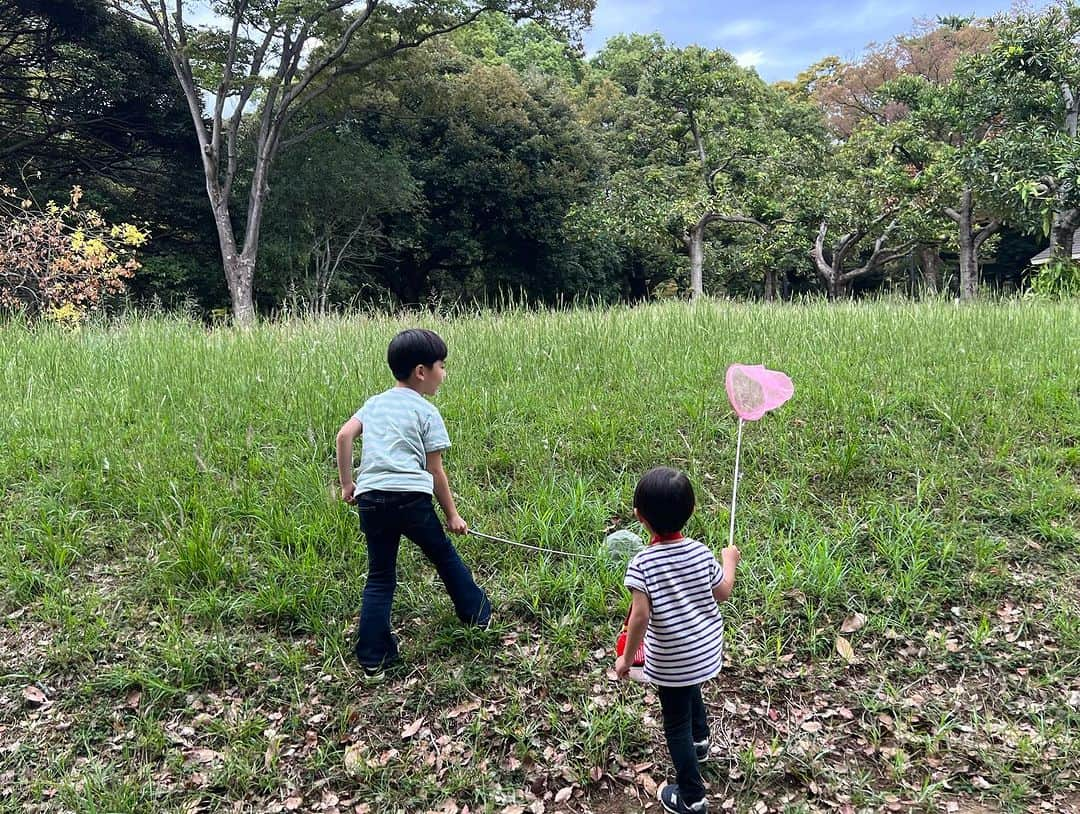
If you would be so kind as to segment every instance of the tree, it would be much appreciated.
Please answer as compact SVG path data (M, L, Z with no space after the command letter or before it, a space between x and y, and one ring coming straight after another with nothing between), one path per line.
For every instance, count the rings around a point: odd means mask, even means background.
M1073 0L1062 0L1041 13L1024 13L998 21L998 40L982 67L986 80L1002 84L996 100L998 121L992 153L1017 197L1018 208L1035 214L1050 237L1052 263L1071 264L1075 232L1080 226L1080 185L1076 180L1080 172L1080 140L1077 133L1080 116L1080 6Z
M385 220L417 209L421 205L418 184L411 176L402 150L380 148L367 138L359 121L344 121L332 130L321 131L280 157L277 171L290 182L268 201L265 235L265 254L270 260L265 282L280 282L279 296L290 290L304 296L316 313L326 313L332 304L348 299L363 285L363 274L394 253L395 241L386 231ZM306 112L315 116L330 114L315 108ZM296 127L304 127L304 120L297 118Z
M455 31L452 37L455 47L463 54L489 65L507 64L523 77L532 74L559 80L568 86L574 86L581 80L584 70L580 49L533 20L514 21L504 14L483 15L473 24Z
M904 104L908 112L907 118L895 127L895 149L921 177L919 203L925 207L927 215L942 214L954 223L960 270L960 299L970 301L977 297L980 275L980 253L986 241L1002 228L1005 216L992 204L993 171L985 159L985 145L992 136L993 118L986 108L986 87L973 73L962 67L947 83L935 84L922 77L907 75L884 85L878 92Z
M992 27L977 19L953 17L922 25L914 34L896 37L884 46L873 46L862 59L850 64L825 59L799 80L797 87L821 104L834 130L845 138L868 120L886 128L878 132L889 139L896 159L920 179L909 191L913 211L922 210L922 235L912 233L930 286L936 288L940 280L940 245L935 220L940 215L952 221L960 263L960 294L963 299L974 299L978 289L981 248L1002 226L1002 216L987 188L992 174L987 168L982 148L993 135L993 117L986 104L992 88L970 69L975 57L988 51L995 39Z
M820 156L824 133L812 109L766 86L754 73L738 67L728 53L697 48L654 48L654 42L622 40L613 56L601 51L597 61L620 71L624 85L634 75L620 56L632 47L647 54L634 94L614 103L612 112L599 122L618 165L599 204L607 209L610 219L634 230L644 227L657 236L675 235L690 259L690 295L702 294L706 241L710 228L717 224L736 224L772 239L774 227L787 219L786 200L791 197L793 172L810 155ZM775 280L766 280L765 291L775 291Z
M140 299L189 300L196 296L207 306L217 306L228 295L219 285L221 274L212 272L217 246L206 239L215 231L205 203L198 148L187 107L170 63L156 37L142 26L109 11L107 0L3 0L0 4L0 178L26 186L38 200L66 200L73 185L78 185L108 220L146 222L155 239L140 251L141 269L128 283L126 295Z
M184 94L199 142L208 198L214 219L235 321L244 324L254 318L253 289L260 234L273 163L284 146L324 126L320 123L285 140L285 129L296 114L331 90L342 77L362 74L373 65L469 24L486 11L503 11L515 18L531 17L573 31L588 20L593 0L436 0L420 3L385 3L378 0L314 0L304 3L263 3L252 0L223 0L212 7L224 24L194 25L189 17L196 3L175 0L170 11L163 0L110 0L119 11L155 30L169 58ZM253 165L247 187L243 235L239 239L231 208L239 169L240 141L247 122L254 142ZM209 117L203 109L203 93L212 99Z
M548 301L574 295L607 295L608 282L596 280L575 251L567 220L573 207L585 198L597 172L593 146L560 86L541 77L522 78L508 66L473 64L441 77L437 72L420 88L413 86L381 120L380 130L395 126L399 141L410 145L409 172L422 189L422 204L401 228L416 237L399 252L393 288L404 302L417 302L434 289L446 297L483 298L509 291Z
M958 26L960 19L950 19L940 24L925 22L913 34L897 36L883 45L872 45L860 59L847 64L836 57L826 57L799 75L793 90L809 96L822 109L832 130L843 138L849 136L861 121L870 117L884 125L901 119L907 114L903 103L878 92L883 85L904 76L921 77L936 85L949 82L961 57L986 51L994 39L992 29L976 20L968 20L966 25Z
M173 154L183 151L189 138L185 127L183 102L172 81L170 65L151 37L135 25L108 12L103 0L8 0L0 5L0 170L10 179L24 167L65 189L74 179L83 184L98 178L129 184L135 176L145 184Z
M895 158L886 126L863 122L831 157L820 177L806 188L808 209L819 213L819 224L810 255L831 299L849 296L855 282L878 271L887 264L910 253L915 243L913 236L917 231L918 208L909 204L917 185L909 168Z

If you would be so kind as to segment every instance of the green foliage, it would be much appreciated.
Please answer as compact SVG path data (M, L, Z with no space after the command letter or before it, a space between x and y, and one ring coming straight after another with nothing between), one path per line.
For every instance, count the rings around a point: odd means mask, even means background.
M522 75L536 74L561 81L569 87L581 80L584 70L582 59L572 46L539 24L530 20L516 22L503 14L485 14L474 23L459 30L452 35L453 44L464 54L489 65L506 64Z
M1080 263L1068 260L1053 259L1038 270L1031 280L1031 291L1035 296L1053 299L1061 299L1073 297L1080 297Z
M745 242L747 258L756 253L754 276L761 278L769 262L785 252L781 242L792 238L790 231L774 228L791 219L802 172L811 173L824 151L824 131L818 114L806 103L765 86L755 73L739 68L728 53L693 47L675 49L653 38L616 38L592 63L601 76L607 75L619 90L614 93L600 80L589 87L592 98L582 103L608 155L608 180L595 196L589 218L631 246L659 245L684 250L701 223L730 221L733 226L723 227L726 241ZM625 70L629 59L638 59L639 74Z

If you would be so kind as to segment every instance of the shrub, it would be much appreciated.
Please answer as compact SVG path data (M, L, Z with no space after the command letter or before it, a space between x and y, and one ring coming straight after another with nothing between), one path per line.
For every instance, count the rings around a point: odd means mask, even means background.
M31 196L20 196L14 188L0 185L0 309L22 310L33 316L43 317L66 323L77 322L102 305L108 295L121 293L139 266L131 251L147 241L148 233L129 223L108 224L97 210L79 207L83 191L77 186L73 187L68 202L62 205L50 201L42 209Z

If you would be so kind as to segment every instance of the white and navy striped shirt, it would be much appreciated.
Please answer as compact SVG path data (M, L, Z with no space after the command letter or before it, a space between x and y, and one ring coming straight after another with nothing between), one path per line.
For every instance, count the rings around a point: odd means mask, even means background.
M448 449L451 444L444 422L437 408L416 391L408 387L395 387L368 399L354 417L363 424L361 462L355 474L355 494L373 490L433 493L433 478L426 468L426 453Z
M723 619L712 591L723 579L723 568L708 547L690 538L654 543L637 554L628 565L624 583L628 588L646 593L651 603L651 613L645 638L645 678L660 686L687 686L701 683L717 674L722 667Z

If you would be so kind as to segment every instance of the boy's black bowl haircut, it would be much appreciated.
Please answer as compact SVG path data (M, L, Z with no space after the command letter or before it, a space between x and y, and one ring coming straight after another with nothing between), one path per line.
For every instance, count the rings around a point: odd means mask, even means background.
M633 504L656 534L672 534L681 531L692 514L695 506L695 494L688 477L681 471L668 467L656 467L645 473L639 481L634 492Z
M391 340L387 352L387 362L396 380L405 382L417 365L433 366L436 361L445 360L448 354L448 349L444 340L435 332L425 329L414 328L400 332Z

